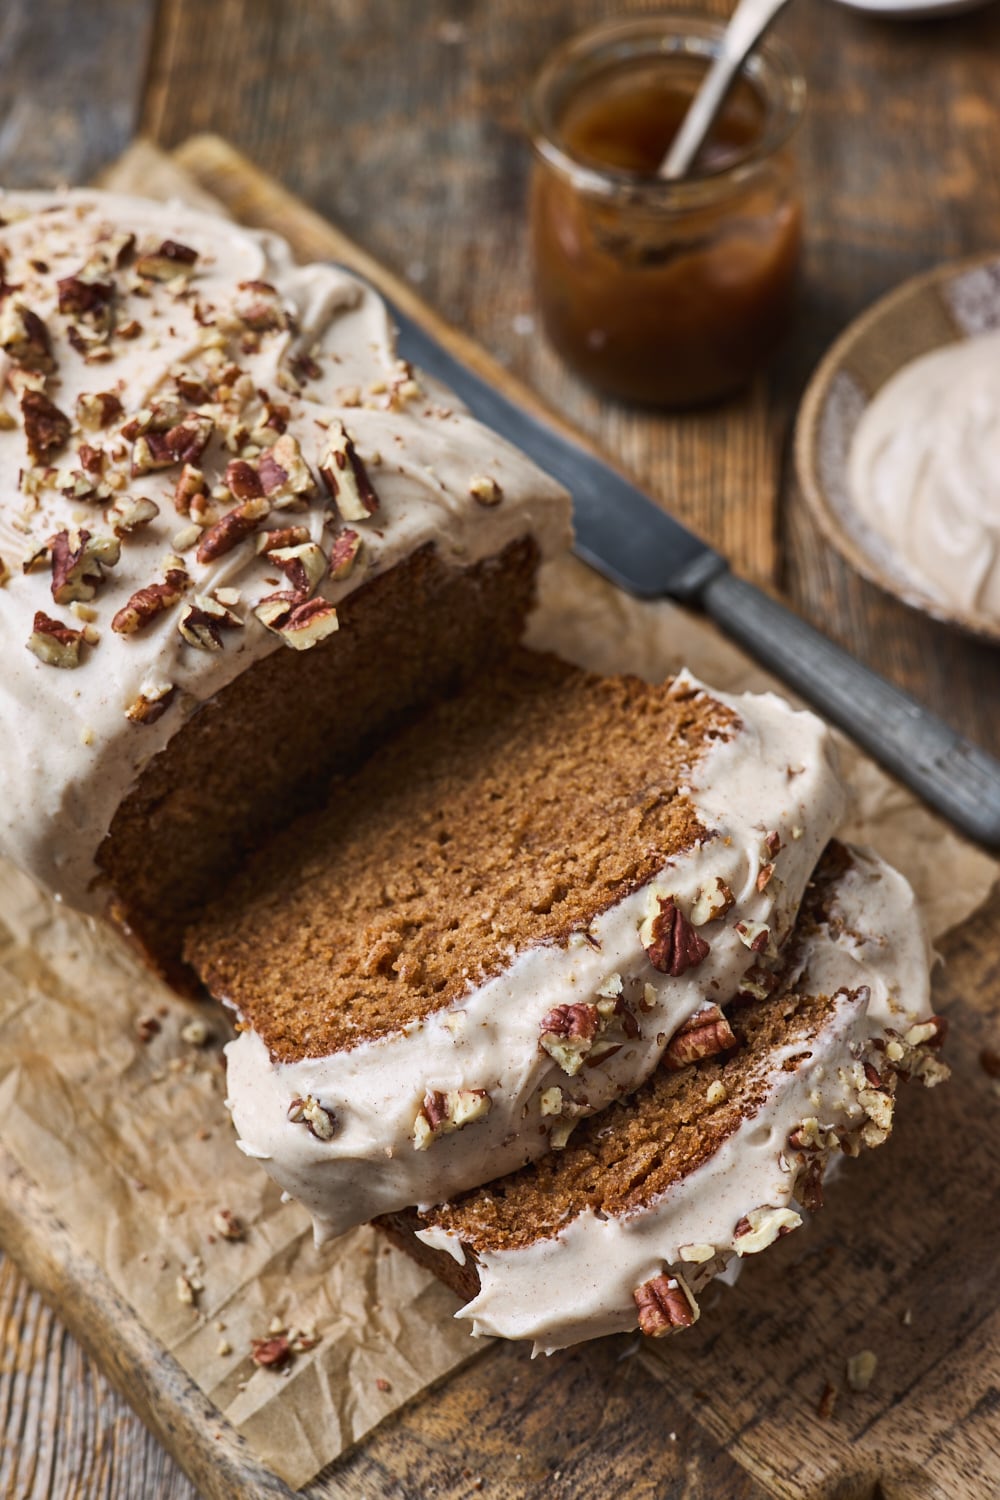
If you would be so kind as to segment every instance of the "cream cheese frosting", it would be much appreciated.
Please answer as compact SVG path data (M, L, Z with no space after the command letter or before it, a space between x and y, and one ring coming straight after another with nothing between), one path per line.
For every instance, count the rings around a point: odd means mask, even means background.
M328 1056L273 1062L261 1037L248 1027L227 1049L228 1100L242 1151L260 1160L279 1184L313 1213L318 1239L343 1232L357 1222L416 1203L432 1203L512 1170L566 1140L574 1122L638 1086L659 1063L672 1038L704 1007L727 1002L745 985L761 951L773 952L791 931L806 882L845 809L829 731L815 715L793 711L776 696L712 694L738 716L740 727L733 738L710 745L693 767L688 795L707 837L693 850L674 857L652 881L605 911L569 945L539 944L511 954L508 967L446 1008L401 1031ZM705 959L675 976L655 969L647 951L649 919L668 896L710 946ZM582 1057L540 1045L545 1019L556 1007L580 1003L605 1010L593 1050ZM424 1102L435 1095L452 1110L443 1132L428 1132ZM683 673L674 691L709 691ZM730 910L715 907L711 899L725 888L734 900Z
M749 1251L758 1250L801 1219L790 1135L811 1120L821 1141L837 1130L875 1144L891 1129L892 1095L870 1090L863 1065L873 1058L934 1084L948 1071L925 1051L937 1028L929 1024L929 952L912 891L905 879L871 852L853 851L853 862L834 888L829 924L810 937L800 956L799 990L835 999L832 1015L805 1047L801 1036L761 1057L758 1067L766 1079L762 1102L708 1159L643 1208L617 1217L583 1209L555 1235L518 1249L476 1251L480 1291L456 1316L471 1321L473 1334L535 1340L537 1350L549 1352L588 1338L636 1327L635 1291L657 1277L682 1278L692 1292ZM422 1241L464 1263L464 1247L455 1233L433 1224L417 1234ZM830 1138L818 1154L835 1154L839 1148ZM681 1247L706 1258L692 1263Z
M848 482L856 510L885 543L890 554L916 587L942 605L1000 623L1000 333L994 332L947 345L905 364L877 393L859 420L848 456Z
M267 596L303 584L303 561L314 600L336 602L428 543L454 565L469 566L529 533L549 556L569 541L569 498L525 458L398 359L385 304L360 281L329 265L296 266L284 241L175 205L76 190L62 194L0 194L0 495L0 633L6 656L0 680L0 721L7 731L0 769L0 851L69 904L99 910L95 855L117 808L141 772L193 711L265 654L286 647L292 635L268 628L254 611ZM208 531L241 500L234 459L263 474L268 455L274 460L242 541L200 561ZM202 501L188 512L177 494L181 466L146 467L169 419L191 436ZM332 444L345 462L349 440L377 497L378 509L332 501L320 472ZM163 583L180 574L182 599L130 634L111 625L140 591ZM260 531L296 527L297 557L258 554ZM60 592L54 538L64 534L63 555L78 560L86 531L92 556ZM35 629L38 613L80 636L64 651L48 625ZM177 627L191 604L202 611L185 639ZM78 661L71 671L51 664L53 654ZM336 619L317 604L326 630ZM285 484L274 477L283 456Z

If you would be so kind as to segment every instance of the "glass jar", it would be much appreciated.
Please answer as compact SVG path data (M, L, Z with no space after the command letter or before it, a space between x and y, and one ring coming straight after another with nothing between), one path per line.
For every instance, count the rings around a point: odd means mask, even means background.
M535 156L529 215L537 301L549 339L579 375L603 392L627 401L675 408L703 403L737 391L769 360L787 327L793 304L801 240L801 206L790 139L803 109L805 86L789 51L773 39L762 43L745 65L690 175L678 183L656 177L658 165L718 47L724 26L704 17L672 14L600 25L575 38L551 57L536 80L529 103L529 124Z

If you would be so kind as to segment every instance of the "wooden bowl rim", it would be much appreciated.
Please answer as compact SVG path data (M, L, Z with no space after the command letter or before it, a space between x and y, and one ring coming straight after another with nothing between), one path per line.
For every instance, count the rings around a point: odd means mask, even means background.
M827 350L811 376L799 406L793 437L794 460L799 486L810 513L827 541L862 577L914 609L989 642L1000 645L1000 623L984 615L952 609L886 571L857 538L844 526L839 509L830 500L822 483L816 458L818 430L834 379L841 372L857 342L879 324L894 317L902 307L929 287L939 286L988 265L1000 265L1000 248L940 264L913 276L881 296L849 323ZM955 324L957 342L969 337Z

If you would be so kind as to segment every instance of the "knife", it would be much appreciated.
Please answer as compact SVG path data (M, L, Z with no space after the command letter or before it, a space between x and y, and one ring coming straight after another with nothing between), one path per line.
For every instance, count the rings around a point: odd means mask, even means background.
M413 318L389 302L390 314L397 324L399 354L453 390L477 419L527 454L572 494L576 555L602 575L641 599L669 598L704 611L731 637L968 836L993 850L1000 850L1000 762L974 745L899 688L880 677L771 596L731 572L724 557L674 519L618 471L482 379Z

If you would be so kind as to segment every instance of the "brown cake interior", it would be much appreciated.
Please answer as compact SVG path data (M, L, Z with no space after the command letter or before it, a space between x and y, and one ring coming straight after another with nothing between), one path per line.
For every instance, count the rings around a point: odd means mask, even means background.
M428 546L350 595L338 607L340 629L323 644L302 653L281 647L247 670L190 719L151 762L118 810L97 858L110 886L112 914L131 931L156 967L173 982L191 989L197 982L181 962L182 932L222 890L253 849L320 797L331 775L352 768L379 739L418 708L475 677L482 677L517 641L532 602L538 554L535 542L525 537L497 556L463 570L448 566Z
M213 993L233 1001L279 1060L328 1053L392 1031L439 1008L505 967L512 952L538 942L561 942L650 878L672 853L691 847L704 833L679 785L707 741L733 733L736 715L703 694L676 695L633 678L603 679L523 648L380 748L355 775L335 781L327 806L282 833L192 929L185 952Z

